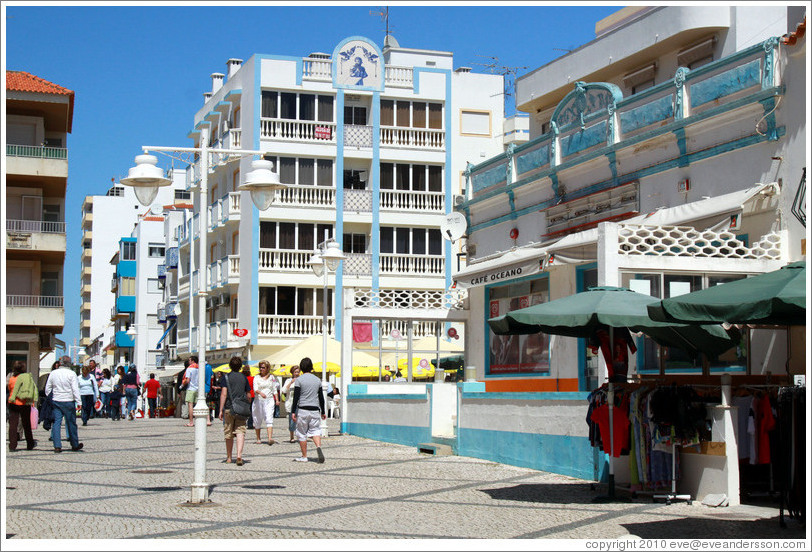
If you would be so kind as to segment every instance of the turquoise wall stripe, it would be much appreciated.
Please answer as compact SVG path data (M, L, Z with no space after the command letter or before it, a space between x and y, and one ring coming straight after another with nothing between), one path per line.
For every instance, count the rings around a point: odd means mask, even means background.
M371 241L372 259L372 277L371 286L373 290L378 290L380 286L380 172L380 93L376 91L373 95L372 102L372 119L373 135L372 164L371 171L373 196ZM377 338L377 332L373 333Z
M595 476L595 470L593 449L587 437L574 437L463 428L458 428L458 454L516 466L546 471L592 481Z
M431 432L429 427L401 426L349 422L346 425L346 432L350 434L374 440L410 446L417 446L418 444L431 441Z
M390 400L394 401L399 400L418 400L422 402L426 401L428 396L427 392L411 394L403 393L405 394L391 394L381 393L377 394L373 393L369 394L363 393L348 392L347 401L364 400Z
M343 248L343 204L344 192L343 181L344 159L344 112L345 94L343 89L338 89L336 93L336 175L335 179L336 193L336 216L334 237ZM336 282L334 296L335 308L333 312L335 322L335 339L341 342L342 334L342 326L339 314L343 312L343 271L344 263L341 262L336 272Z
M485 393L469 392L462 392L462 399L506 400L517 401L528 400L551 401L586 401L588 397L589 393L585 392L489 392Z

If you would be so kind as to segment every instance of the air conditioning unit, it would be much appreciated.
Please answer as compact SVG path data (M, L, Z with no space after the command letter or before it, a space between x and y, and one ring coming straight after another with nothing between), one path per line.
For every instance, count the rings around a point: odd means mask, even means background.
M462 195L454 195L453 201L453 205L456 207L461 205L465 202L465 197Z
M54 334L47 332L40 332L39 337L40 345L40 349L54 349Z
M219 298L219 304L225 306L231 305L230 304L230 295L228 294L220 294L218 300Z

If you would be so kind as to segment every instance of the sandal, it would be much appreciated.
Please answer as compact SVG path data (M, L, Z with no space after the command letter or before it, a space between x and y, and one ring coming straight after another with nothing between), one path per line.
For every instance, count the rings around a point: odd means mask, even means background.
M242 458L237 458L236 463L237 466L243 466L244 462Z
M193 422L192 424L187 424L189 423L185 424L185 427L194 427L194 426Z
M232 460L229 458L224 461L222 462L225 463L232 463Z
M262 441L261 440L257 440L256 439L255 444L262 444Z

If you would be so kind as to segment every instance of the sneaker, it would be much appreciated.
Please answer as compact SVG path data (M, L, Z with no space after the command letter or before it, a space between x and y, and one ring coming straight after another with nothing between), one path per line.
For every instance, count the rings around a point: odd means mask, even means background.
M324 463L325 459L325 458L322 451L320 447L317 447L316 452L317 450L318 459L318 463Z
M83 443L80 442L77 447L71 447L71 450L74 451L79 451L83 449Z
M54 453L60 453L62 452L62 448L54 448Z
M307 462L309 461L307 457L298 457L294 459L294 461L301 462Z

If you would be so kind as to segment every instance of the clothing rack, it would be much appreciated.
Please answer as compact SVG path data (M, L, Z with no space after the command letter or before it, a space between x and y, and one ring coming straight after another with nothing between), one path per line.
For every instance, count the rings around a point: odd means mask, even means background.
M692 505L692 498L690 494L676 494L676 449L677 445L675 439L675 432L672 425L671 432L671 451L672 463L671 492L664 494L656 494L651 498L655 499L664 498L666 505L670 505L675 500L686 500L688 505Z

